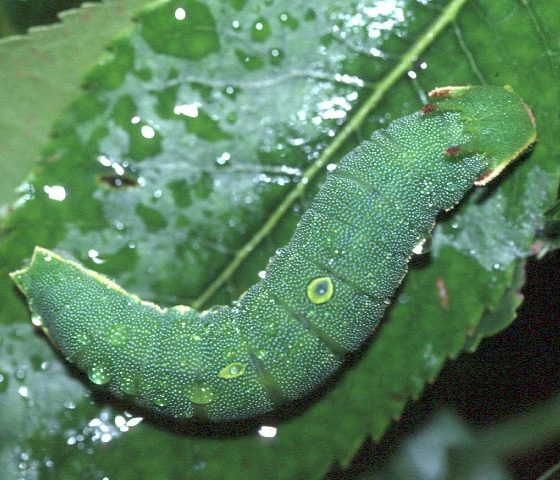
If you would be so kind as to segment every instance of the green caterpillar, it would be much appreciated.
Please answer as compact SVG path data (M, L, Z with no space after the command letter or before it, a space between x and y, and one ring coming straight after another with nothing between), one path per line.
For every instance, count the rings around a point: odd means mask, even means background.
M165 308L141 300L102 276L38 246L28 267L10 274L27 298L36 323L69 361L85 371L92 383L106 387L114 396L128 398L141 407L169 417L220 422L254 417L308 394L340 367L347 353L355 350L370 336L406 272L412 249L430 233L439 212L452 208L474 184L481 185L491 180L536 140L535 120L524 102L508 89L493 87L445 87L430 92L432 101L419 112L400 118L349 153L329 175L308 211L303 215L290 242L271 259L264 278L231 305L198 312L184 305Z

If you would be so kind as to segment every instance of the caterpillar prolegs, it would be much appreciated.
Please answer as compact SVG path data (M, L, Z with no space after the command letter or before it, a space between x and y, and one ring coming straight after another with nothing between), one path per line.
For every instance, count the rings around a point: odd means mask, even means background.
M308 394L340 367L347 353L355 350L370 336L406 272L412 250L433 228L438 212L452 208L474 184L486 184L536 140L534 117L522 100L508 89L493 87L445 87L430 92L431 102L417 112L394 121L348 154L329 175L308 211L303 215L290 242L271 258L264 277L233 304L198 312L184 305L165 308L141 300L102 276L48 250L37 246L29 265L11 276L27 297L30 309L55 347L70 361L86 372L91 382L109 389L116 397L126 397L141 407L172 418L223 421L250 418Z

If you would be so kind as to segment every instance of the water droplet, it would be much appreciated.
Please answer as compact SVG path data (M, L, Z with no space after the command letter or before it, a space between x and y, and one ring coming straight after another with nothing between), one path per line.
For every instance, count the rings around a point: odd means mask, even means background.
M431 250L432 238L433 237L429 236L428 237L421 239L415 246L412 251L413 254L419 255L427 253Z
M221 378L225 379L229 379L236 378L240 376L244 373L246 366L245 364L238 362L234 362L227 365L221 369L218 375Z
M63 201L66 197L66 191L64 187L59 185L50 186L46 184L43 189L50 199L58 201ZM50 257L45 257L45 261L50 261Z
M287 12L284 12L279 15L279 19L282 25L286 26L292 30L294 30L298 28L299 24L299 22Z
M285 56L284 51L278 48L273 48L269 50L269 55L270 63L274 65L279 65L284 60Z
M188 387L187 392L187 398L193 403L201 405L205 405L211 402L213 398L214 394L209 387L202 383L198 383L192 385Z
M277 433L277 429L276 427L263 425L259 428L258 433L261 437L266 438L273 438L275 437Z
M231 159L231 155L229 152L225 151L221 154L221 155L216 158L216 163L219 165L224 165Z
M398 302L402 304L407 304L410 300L410 295L404 292L398 296Z
M141 128L141 134L144 138L149 139L151 139L155 137L155 129L152 127L148 125L143 125Z
M309 8L305 13L304 16L304 20L307 21L311 21L315 20L317 15L313 9Z
M37 327L42 327L43 325L43 321L41 316L37 314L33 314L31 318L32 324Z
M187 17L186 12L184 8L177 8L174 13L175 18L180 21L184 20Z
M256 55L254 55L244 52L237 48L235 51L236 56L246 70L253 71L261 68L264 66L264 62L262 58Z
M27 386L22 386L18 388L18 392L20 396L24 398L28 398L29 396L29 390Z
M200 471L205 469L206 467L206 462L202 461L201 461L194 463L192 467L193 471Z
M119 379L119 387L120 391L127 395L136 395L138 392L138 382L136 378L132 376L126 376Z
M259 17L253 24L251 31L251 36L254 41L261 42L265 41L271 34L271 30L269 22L263 17Z
M5 372L0 370L0 392L3 392L7 390L8 384L8 374Z
M98 385L102 385L107 384L111 380L111 376L108 370L105 366L101 365L95 365L88 370L88 376L92 383Z
M120 346L127 342L128 336L128 326L121 324L116 324L111 327L107 337L109 343L113 346Z

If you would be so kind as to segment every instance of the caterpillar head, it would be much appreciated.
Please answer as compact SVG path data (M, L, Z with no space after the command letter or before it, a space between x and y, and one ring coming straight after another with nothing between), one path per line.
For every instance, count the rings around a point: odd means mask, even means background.
M503 169L524 152L536 141L536 130L535 119L530 109L518 95L514 93L510 87L450 86L434 89L429 93L434 102L428 105L435 105L428 108L426 113L451 111L460 112L467 126L467 132L470 136L470 140L467 144L459 146L462 153L475 153L484 152L489 161L489 168L475 181L475 185L484 185L500 174ZM453 153L454 152L457 147L453 146Z

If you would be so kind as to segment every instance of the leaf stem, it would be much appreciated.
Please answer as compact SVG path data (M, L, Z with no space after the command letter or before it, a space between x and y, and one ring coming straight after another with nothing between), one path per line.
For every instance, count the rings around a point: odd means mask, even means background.
M456 17L461 7L465 4L467 0L452 0L428 29L401 58L397 65L378 83L377 87L324 150L320 156L305 172L302 179L278 206L263 225L247 243L239 250L231 261L220 274L202 293L192 304L193 309L200 309L231 276L246 258L269 233L298 198L302 196L308 184L325 166L337 151L344 143L359 127L385 94L411 66L413 63L434 40Z

